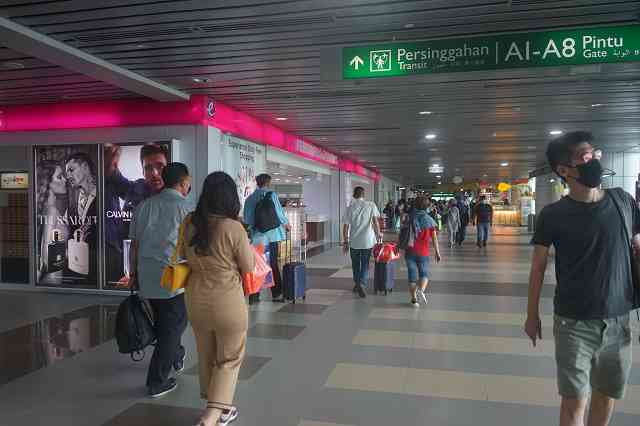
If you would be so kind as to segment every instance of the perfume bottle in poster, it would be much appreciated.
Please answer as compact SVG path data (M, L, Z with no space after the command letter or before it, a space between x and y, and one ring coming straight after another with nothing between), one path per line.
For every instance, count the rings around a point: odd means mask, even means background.
M36 276L36 285L43 286L99 289L99 282L97 273L99 252L98 237L100 233L98 217L98 201L100 197L98 169L98 145L55 145L53 146L38 146L34 148L35 189L34 194L35 218Z
M84 236L81 230L76 230L72 239L68 240L68 257L69 269L74 272L81 275L89 275L89 246L87 242L83 241Z
M126 278L130 278L130 258L131 244L132 240L128 239L124 240L123 241L123 273Z
M47 260L48 258L47 270L49 273L60 271L65 267L66 255L66 246L65 241L62 239L61 230L53 229L51 239L47 247Z

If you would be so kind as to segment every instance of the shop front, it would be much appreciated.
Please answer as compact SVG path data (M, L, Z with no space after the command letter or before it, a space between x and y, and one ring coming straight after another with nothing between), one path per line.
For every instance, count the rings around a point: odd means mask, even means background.
M328 163L334 163L333 167L327 164L320 164L291 154L276 148L267 147L267 162L268 172L273 178L273 187L278 193L290 222L294 225L302 224L307 250L335 241L335 236L339 222L339 211L335 194L339 192L337 176L339 175L337 157L326 157ZM295 231L299 226L291 226Z
M196 135L195 126L152 127L97 129L0 134L0 142L3 146L0 165L5 184L0 189L0 285L5 288L32 288L99 292L122 289L128 284L130 244L128 233L134 209L141 201L163 188L157 187L160 170L170 161L183 161L194 176L194 195L199 190L198 183L202 181L205 171L198 169L195 160ZM9 184L10 174L13 182Z
M514 179L511 183L501 182L494 188L486 188L482 194L487 195L493 206L494 210L494 216L493 223L496 225L520 227L529 225L529 216L535 213L535 181L531 183L530 179Z
M242 202L255 190L255 177L274 168L294 171L302 189L297 200L290 191L282 202L287 204L292 223L298 223L294 237L302 240L308 236L317 243L338 240L340 177L345 167L336 156L243 113L222 105L208 109L206 99L195 97L191 101L162 103L150 101L113 101L102 104L65 104L54 107L40 106L3 109L3 120L0 127L0 288L105 293L124 290L128 284L130 247L129 226L136 206L159 190L158 177L165 164L174 161L185 162L194 178L189 201L195 206L202 182L211 171L222 170L230 174L238 185L238 194ZM242 122L246 125L235 129L228 124ZM219 118L211 115L216 109L223 112Z

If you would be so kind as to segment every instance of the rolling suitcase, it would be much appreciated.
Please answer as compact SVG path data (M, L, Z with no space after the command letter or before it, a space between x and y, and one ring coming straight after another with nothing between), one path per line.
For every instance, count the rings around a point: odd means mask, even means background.
M295 304L297 299L306 300L306 266L304 262L306 255L306 251L304 245L304 239L300 243L300 261L293 261L292 256L293 246L289 252L289 262L283 266L283 295L285 300L291 301Z
M378 292L382 292L386 295L390 292L392 292L395 284L395 266L396 262L376 262L374 270L374 294L377 294Z

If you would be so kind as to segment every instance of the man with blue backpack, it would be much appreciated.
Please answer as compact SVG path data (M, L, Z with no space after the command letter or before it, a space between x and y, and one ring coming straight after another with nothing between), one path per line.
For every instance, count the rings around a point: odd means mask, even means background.
M278 302L283 302L283 290L281 272L279 265L279 242L287 239L287 233L290 229L286 215L280 203L278 195L275 191L269 191L272 179L269 174L261 174L256 177L257 189L246 199L244 207L244 223L250 227L251 239L253 244L264 244L269 253L270 265L272 269L274 285L271 289L273 301ZM249 304L259 303L259 293L249 297Z

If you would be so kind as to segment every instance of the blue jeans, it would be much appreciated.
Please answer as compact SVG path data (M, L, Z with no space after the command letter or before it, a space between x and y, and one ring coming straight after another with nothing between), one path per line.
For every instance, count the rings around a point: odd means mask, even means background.
M408 250L405 253L405 259L407 267L408 273L408 279L410 283L416 283L420 280L429 278L429 256L419 256Z
M490 228L490 223L483 223L481 222L477 224L477 241L480 242L485 242L488 240Z
M356 249L350 248L350 254L352 262L353 279L356 284L366 288L368 283L369 263L372 251L372 249Z

